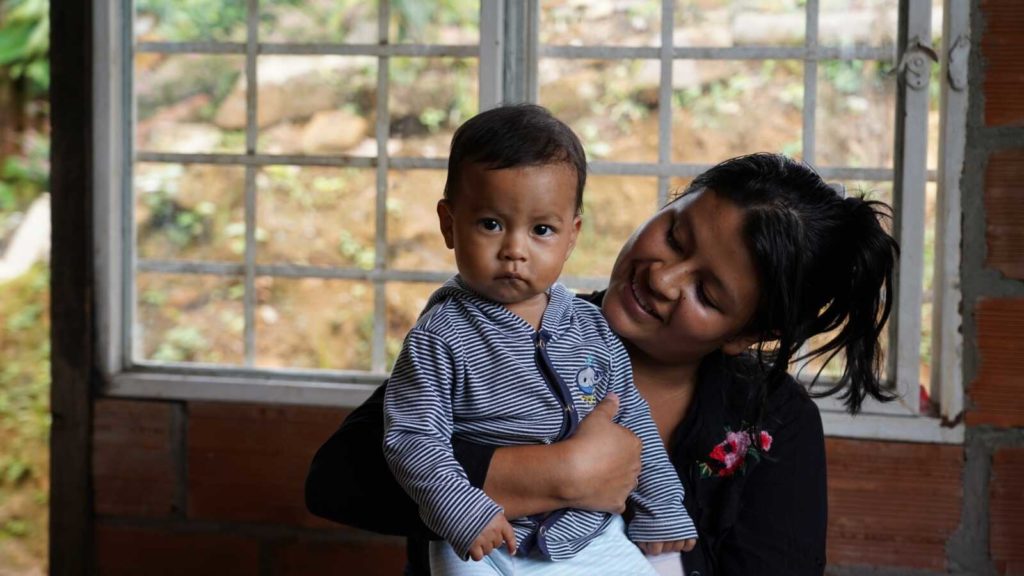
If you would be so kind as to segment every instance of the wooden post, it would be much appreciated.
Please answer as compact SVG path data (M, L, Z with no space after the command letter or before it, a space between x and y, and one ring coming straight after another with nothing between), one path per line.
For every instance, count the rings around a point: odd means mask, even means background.
M92 1L74 2L54 1L50 3L51 115L52 134L51 155L52 246L51 269L51 401L52 423L50 448L51 464L49 574L61 576L93 573L93 527L90 471L93 368L94 364L92 242L92 40Z

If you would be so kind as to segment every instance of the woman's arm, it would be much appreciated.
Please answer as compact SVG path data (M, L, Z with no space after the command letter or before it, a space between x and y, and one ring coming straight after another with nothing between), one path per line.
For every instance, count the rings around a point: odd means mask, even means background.
M640 465L640 442L632 433L611 421L618 408L618 399L608 397L582 422L575 436L557 444L496 448L457 440L453 442L455 455L474 486L482 487L487 495L503 506L507 517L514 518L569 507L620 513L639 473ZM424 536L430 534L420 519L416 505L395 481L383 455L383 401L386 382L347 417L342 425L315 454L307 477L305 491L307 508L314 514L340 523L385 534Z
M619 407L619 398L611 393L581 423L574 436L557 444L504 447L495 451L483 487L486 494L503 507L508 518L516 518L566 507L620 513L624 510L626 499L635 486L640 470L641 442L632 432L612 421Z
M419 518L416 506L394 479L383 456L383 400L386 382L347 417L341 426L320 448L314 457L306 480L305 495L307 508L314 514L337 522L380 533L406 536L428 533Z
M718 574L729 576L753 574L786 574L798 576L820 576L825 570L825 540L827 525L827 497L825 447L820 415L815 404L805 397L793 401L792 418L775 431L769 460L762 461L748 478L742 494L736 524L723 537L717 554Z

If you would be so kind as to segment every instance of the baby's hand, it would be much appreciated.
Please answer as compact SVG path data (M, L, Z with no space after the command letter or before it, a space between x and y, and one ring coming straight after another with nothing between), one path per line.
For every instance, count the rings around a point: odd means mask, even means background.
M690 552L694 547L697 540L693 539L659 542L638 542L637 544L646 555L655 555L672 552Z
M511 525L502 513L497 513L485 527L470 546L469 555L475 561L479 561L506 542L509 553L514 555L516 550L516 540L514 531Z

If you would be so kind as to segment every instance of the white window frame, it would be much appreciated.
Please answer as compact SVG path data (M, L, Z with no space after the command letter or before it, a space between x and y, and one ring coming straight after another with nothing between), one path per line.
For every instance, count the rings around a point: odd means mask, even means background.
M255 10L250 10L246 43L146 43L135 46L130 19L131 0L94 3L94 247L99 364L107 385L102 392L110 396L348 406L359 405L384 378L383 290L385 281L440 282L448 273L385 271L385 193L378 189L376 269L357 272L296 266L257 266L254 258L255 170L268 164L354 166L374 166L373 160L330 157L198 154L134 153L131 148L132 95L126 77L134 49L165 53L229 53L245 55L248 90L246 150L255 151L256 54L331 54L378 56L378 110L387 110L387 57L397 55L479 57L480 109L505 101L537 100L537 63L541 57L658 59L661 64L660 102L671 102L674 59L802 59L805 63L803 151L805 159L814 163L817 62L823 59L878 59L877 49L837 49L817 46L818 0L807 0L806 44L802 47L673 48L672 43L674 0L662 0L661 47L557 46L537 44L538 0L481 0L480 51L465 46L285 44L259 43ZM124 211L131 209L130 164L137 160L164 162L192 161L246 166L246 248L244 264L230 265L167 261L139 263L138 270L244 275L247 364L252 366L253 280L256 273L282 276L339 278L375 281L376 319L373 372L339 372L220 367L189 364L157 366L130 362L133 282L126 274L135 262L133 229ZM959 177L963 163L967 91L943 81L936 256L932 391L941 402L941 419L919 415L917 361L920 341L927 130L928 91L899 86L897 139L904 141L895 170L833 167L820 170L826 179L896 180L897 223L902 251L893 320L889 373L902 399L888 404L866 401L862 414L851 418L833 398L819 401L826 433L836 436L950 443L963 443L963 397L959 301L960 213ZM590 162L591 174L657 176L659 202L667 200L671 177L694 177L709 166L671 162L671 140L661 137L657 163ZM930 40L931 0L901 0L901 46ZM387 113L377 113L378 172L394 168L444 168L444 159L387 158ZM944 39L969 37L967 3L945 0ZM661 135L671 135L671 105L659 106ZM603 287L601 278L566 278L567 283L583 289ZM381 2L379 34L387 38L387 0ZM947 58L942 58L942 79L947 79ZM247 0L251 9L259 0Z

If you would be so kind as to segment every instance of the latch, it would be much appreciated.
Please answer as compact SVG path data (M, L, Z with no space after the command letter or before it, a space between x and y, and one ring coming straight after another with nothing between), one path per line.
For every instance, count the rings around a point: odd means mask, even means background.
M949 82L952 88L957 91L962 91L967 87L968 79L968 58L970 50L970 42L968 36L961 34L952 45L948 53L947 74Z
M921 90L927 87L932 62L938 62L938 56L929 43L923 42L916 36L905 51L899 65L898 69L909 87L916 90Z

